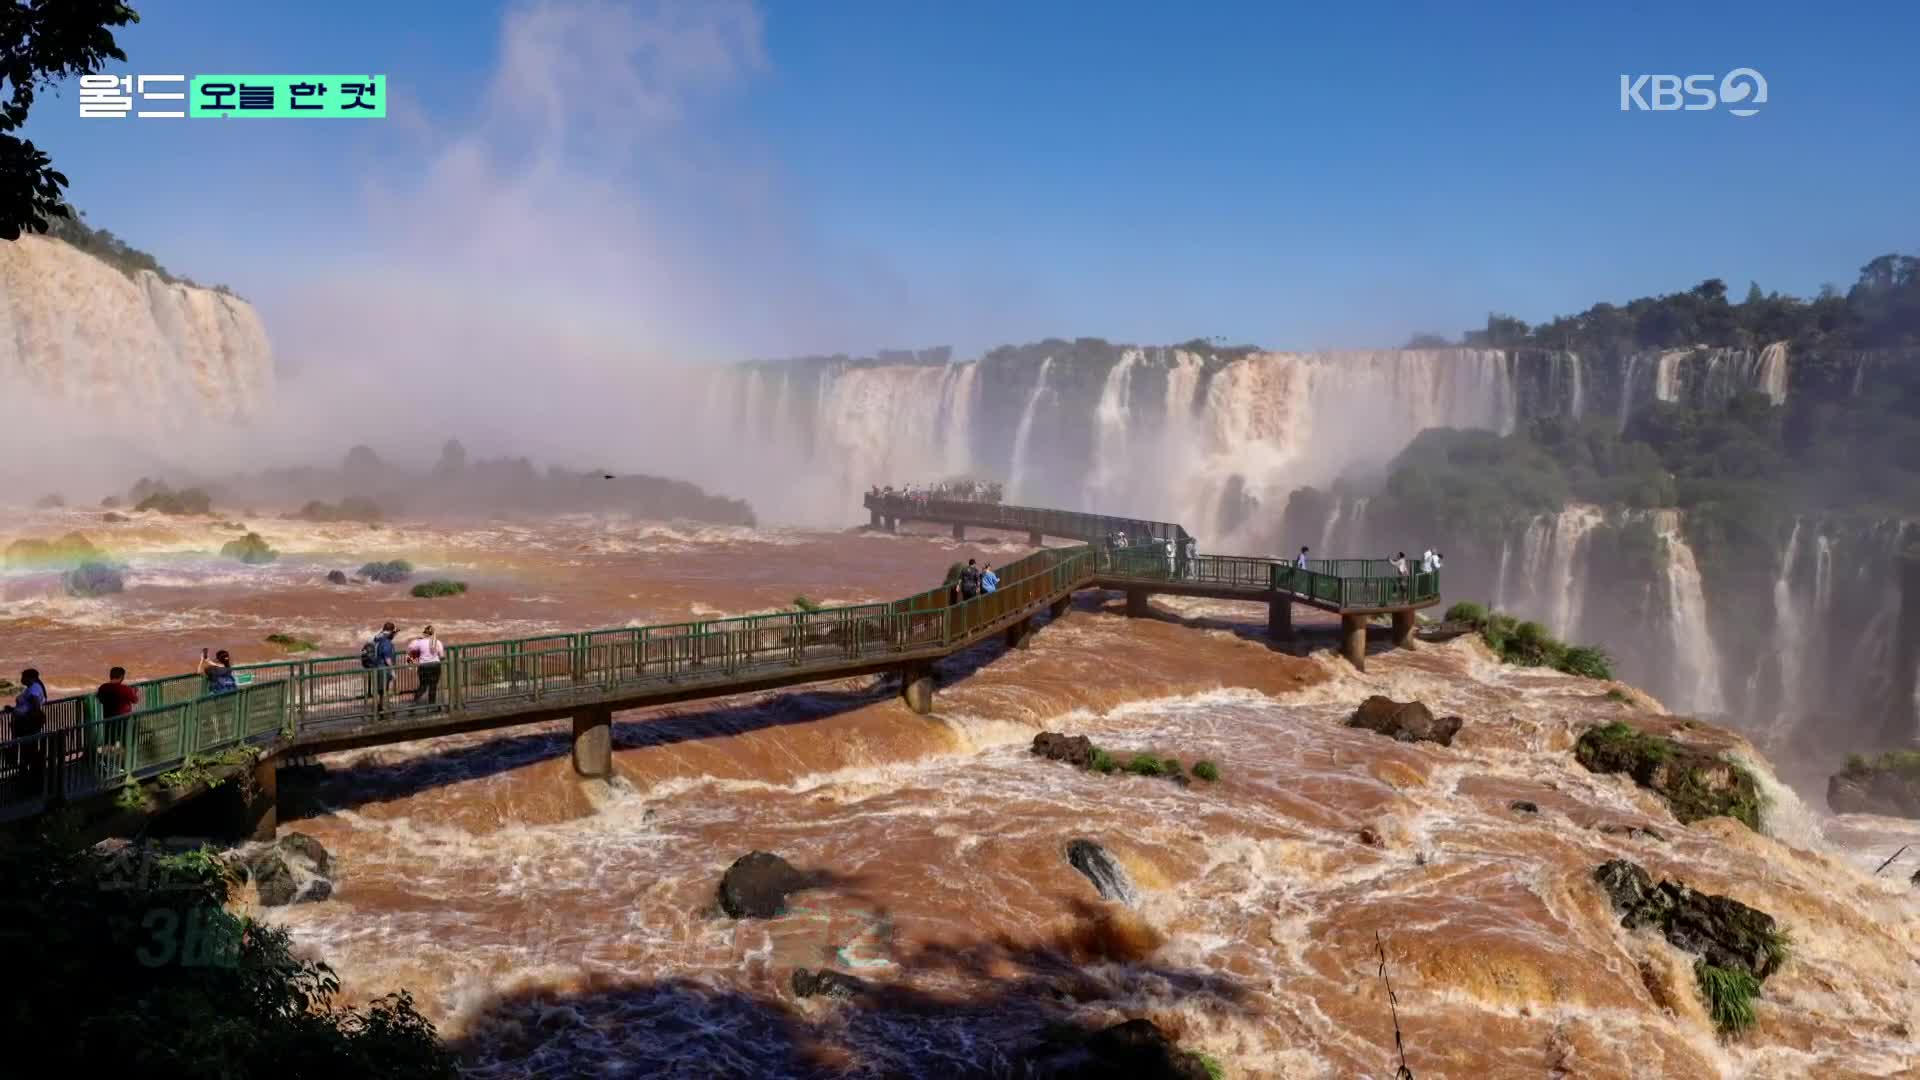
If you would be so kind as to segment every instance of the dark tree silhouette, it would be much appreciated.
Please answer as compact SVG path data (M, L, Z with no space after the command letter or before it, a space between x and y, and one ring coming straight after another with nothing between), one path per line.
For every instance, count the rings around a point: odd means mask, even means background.
M51 219L71 216L62 196L68 178L52 168L51 158L31 142L12 134L24 125L39 90L59 80L96 71L108 60L126 61L109 28L139 22L135 9L119 0L0 0L0 82L8 93L0 107L0 238L17 241L23 230L45 233Z

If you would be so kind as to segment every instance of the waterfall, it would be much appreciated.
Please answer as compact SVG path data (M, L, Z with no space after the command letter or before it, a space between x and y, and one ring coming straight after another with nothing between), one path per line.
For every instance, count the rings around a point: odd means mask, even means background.
M1127 434L1131 418L1130 406L1133 374L1143 355L1136 349L1127 349L1107 374L1096 410L1097 435L1096 454L1089 486L1089 502L1092 508L1111 507L1116 492L1130 477Z
M1824 618L1831 607L1833 583L1833 564L1830 538L1824 534L1816 536L1815 549L1815 567L1814 610L1819 617Z
M1530 520L1522 539L1521 586L1509 600L1517 607L1529 603L1542 594L1540 583L1544 572L1553 519L1543 515Z
M1618 417L1618 429L1624 433L1629 423L1633 400L1635 377L1640 358L1637 353L1627 356L1621 384Z
M1034 386L1018 424L1012 450L1011 473L1007 487L1007 497L1010 502L1018 503L1024 494L1023 481L1029 439L1042 396L1046 390L1048 374L1054 359L1049 355L1041 363Z
M1345 497L1335 495L1332 509L1327 518L1318 546L1315 550L1314 558L1333 558L1338 556L1332 555L1334 540L1341 517L1345 501Z
M1769 730L1776 736L1785 735L1799 716L1802 673L1807 645L1802 614L1792 595L1791 576L1798 555L1801 523L1797 517L1790 533L1773 589L1774 617L1773 650L1780 681L1779 693L1775 700L1775 715Z
M1555 517L1552 532L1551 580L1555 588L1547 622L1557 636L1570 641L1576 640L1579 621L1586 595L1584 576L1584 542L1593 529L1604 521L1604 515L1599 508L1587 505L1568 506Z
M1681 707L1693 713L1711 714L1725 711L1720 659L1711 635L1707 603L1696 559L1682 532L1679 512L1664 509L1655 513L1655 530L1666 547L1665 573L1668 609L1668 628L1677 666L1676 679Z
M944 449L945 471L950 476L968 475L972 469L971 437L973 404L977 394L976 386L979 367L978 363L963 363L950 366L943 384L941 411L945 430Z
M1662 350L1655 359L1654 396L1658 401L1675 402L1680 398L1679 381L1679 365L1681 360L1691 354L1690 350L1680 349Z
M1783 404L1787 396L1789 373L1787 347L1786 342L1778 342L1767 346L1762 350L1758 366L1757 389L1767 395L1775 406Z
M1506 585L1512 553L1512 539L1509 535L1503 538L1495 579L1492 606L1495 611L1504 609L1506 604Z
M1571 352L1566 355L1570 370L1571 393L1570 398L1570 416L1577 421L1584 413L1584 381L1581 357L1576 353Z

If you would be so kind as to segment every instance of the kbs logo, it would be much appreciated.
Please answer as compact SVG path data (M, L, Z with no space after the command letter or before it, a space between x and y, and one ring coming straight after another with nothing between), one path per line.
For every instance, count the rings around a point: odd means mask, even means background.
M1708 75L1620 75L1620 111L1707 111L1723 105L1735 117L1752 117L1768 99L1768 82L1756 69L1742 67L1732 70L1723 77Z

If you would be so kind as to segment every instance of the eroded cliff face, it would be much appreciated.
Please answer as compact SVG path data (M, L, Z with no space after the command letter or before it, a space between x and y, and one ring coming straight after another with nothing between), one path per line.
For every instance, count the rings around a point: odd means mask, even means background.
M179 430L210 419L238 419L259 413L273 392L274 368L271 347L261 318L246 301L216 290L168 282L148 270L129 276L107 263L54 239L28 237L0 245L0 398L36 401L37 408L124 424L143 430Z

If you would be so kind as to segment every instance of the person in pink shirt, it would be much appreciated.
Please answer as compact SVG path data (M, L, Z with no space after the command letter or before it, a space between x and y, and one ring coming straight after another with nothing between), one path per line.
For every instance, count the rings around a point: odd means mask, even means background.
M441 673L441 665L444 658L444 645L436 638L433 626L427 625L423 630L421 636L414 639L407 647L407 662L417 667L418 684L413 696L413 703L420 704L423 695L428 705L437 704L437 689Z

